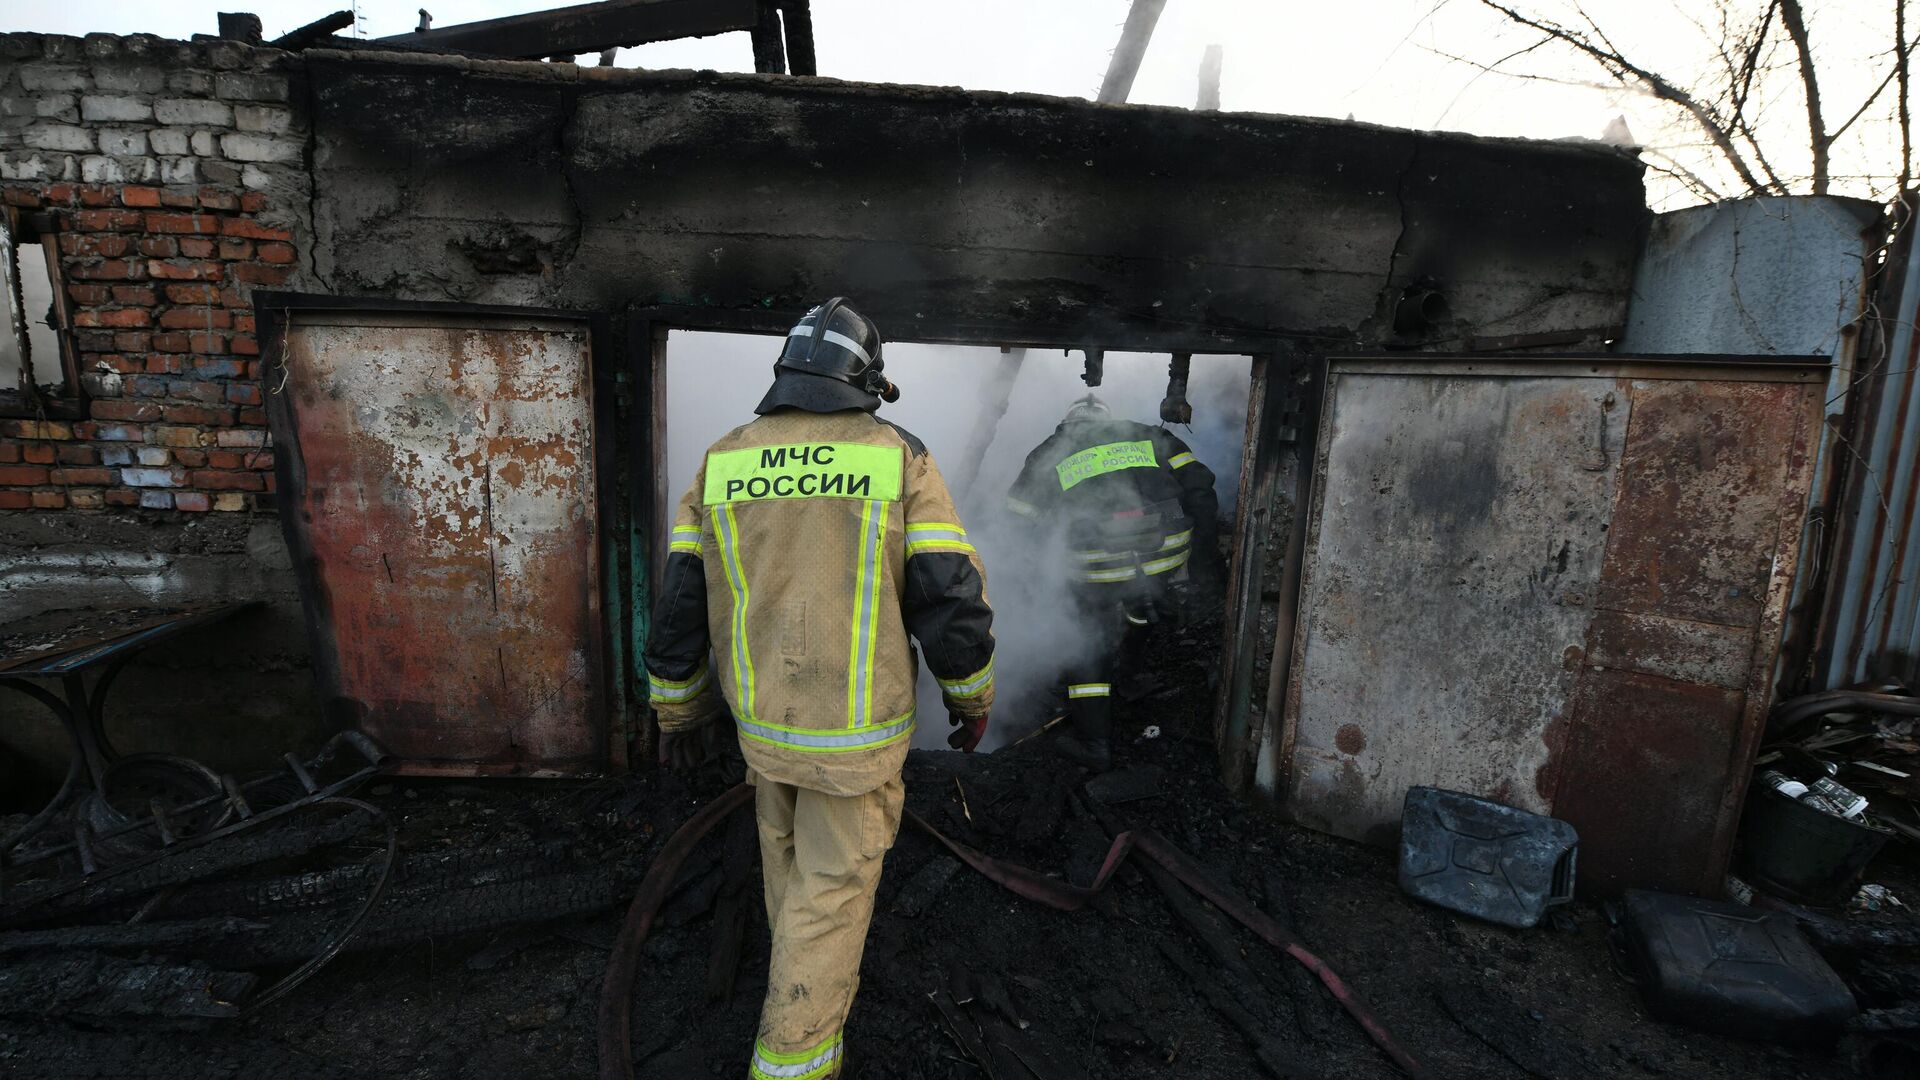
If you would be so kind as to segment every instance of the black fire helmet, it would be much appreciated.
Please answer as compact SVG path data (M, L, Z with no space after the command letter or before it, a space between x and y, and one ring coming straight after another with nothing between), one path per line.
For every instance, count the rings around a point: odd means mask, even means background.
M882 339L876 324L850 306L844 297L835 297L813 308L791 329L774 369L775 381L754 411L762 415L784 405L812 412L828 412L852 409L875 411L881 402L898 400L899 390L883 375Z

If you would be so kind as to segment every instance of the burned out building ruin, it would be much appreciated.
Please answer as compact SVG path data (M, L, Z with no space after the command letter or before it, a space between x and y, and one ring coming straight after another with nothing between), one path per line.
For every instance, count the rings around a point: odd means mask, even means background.
M894 341L1054 351L1252 357L1225 621L1209 671L1196 763L1260 819L1391 845L1407 787L1437 781L1571 821L1580 829L1582 888L1712 892L1724 879L1773 700L1874 678L1917 678L1907 531L1915 514L1905 379L1866 375L1912 368L1912 318L1878 326L1869 312L1912 311L1911 238L1871 204L1828 198L1763 200L1651 215L1634 153L1594 142L1504 140L1276 115L1209 112L786 75L644 70L460 54L433 30L405 47L0 33L0 169L11 282L43 281L53 337L30 338L23 286L10 307L32 352L28 378L0 393L0 621L54 634L76 610L133 610L132 622L69 631L119 634L167 611L221 612L127 663L98 727L122 749L180 754L233 770L362 729L418 777L618 777L650 760L654 736L638 659L667 538L668 335L686 331L780 335L822 295L855 295ZM10 715L0 772L57 775L68 738L51 714ZM1029 806L1003 776L1010 807L1058 822L1062 805ZM1435 681L1468 653L1484 680Z

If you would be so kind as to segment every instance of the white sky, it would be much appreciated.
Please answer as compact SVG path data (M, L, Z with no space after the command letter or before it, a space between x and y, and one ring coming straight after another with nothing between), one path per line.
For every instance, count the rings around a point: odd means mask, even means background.
M1595 89L1479 72L1438 53L1491 62L1533 43L1537 36L1511 25L1475 0L1354 0L1331 4L1253 0L1168 0L1130 101L1191 107L1202 53L1210 42L1225 46L1222 100L1225 109L1356 119L1393 126L1539 138L1598 137L1612 118L1624 114L1634 135L1705 169L1693 131L1674 122L1669 108L1617 88ZM1130 0L813 0L820 73L845 78L1091 97L1097 89ZM0 27L67 33L144 31L180 37L215 31L215 11L225 6L261 14L270 38L343 6L344 0L8 0ZM1717 0L1590 0L1585 7L1630 57L1686 85L1718 69L1712 36ZM1888 0L1805 0L1832 124L1852 113L1887 69L1893 11ZM744 32L623 50L620 64L751 71L748 37ZM1897 141L1888 108L1861 122L1835 152L1836 193L1868 195L1867 187L1840 176L1893 172ZM1805 171L1804 108L1790 72L1782 72L1763 115L1771 155L1784 172ZM439 26L560 5L558 0L425 0ZM421 0L360 0L360 33L373 37L413 30ZM1550 48L1513 62L1515 72L1583 82L1605 82L1597 67ZM1512 0L1568 23L1578 20L1571 0ZM1693 202L1650 175L1655 206ZM1726 0L1742 11L1758 10L1764 0Z

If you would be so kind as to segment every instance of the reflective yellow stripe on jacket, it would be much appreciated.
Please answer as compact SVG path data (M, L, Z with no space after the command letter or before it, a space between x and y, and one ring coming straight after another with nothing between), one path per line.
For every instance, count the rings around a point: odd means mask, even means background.
M943 551L971 554L976 550L967 539L966 531L957 524L933 522L911 523L906 526L906 552L909 557L922 553Z
M873 749L891 744L910 735L915 727L916 713L910 710L906 715L884 723L842 730L792 727L736 716L736 726L741 737L806 753L827 753Z
M1182 550L1175 555L1143 562L1137 570L1132 565L1106 570L1087 571L1081 575L1081 580L1092 583L1110 583L1130 580L1143 573L1147 576L1155 576L1175 570L1189 561L1191 552Z
M994 667L993 661L989 660L988 664L979 671L960 679L951 680L937 679L938 684L947 696L957 699L968 699L980 696L993 684Z
M1131 580L1140 575L1155 576L1175 570L1189 561L1192 552L1188 549L1192 536L1192 529L1168 535L1156 552L1156 558L1141 561L1137 568L1132 562L1136 557L1132 552L1081 551L1073 553L1078 560L1088 565L1077 574L1078 580L1090 583L1111 583ZM1117 563L1125 560L1122 565L1100 566L1101 563Z
M729 649L738 701L737 710L743 718L752 717L754 709L754 676L749 647L747 614L750 595L749 586L742 568L738 547L738 524L731 504L723 504L710 509L720 547L724 571L732 595L731 645Z
M711 671L704 662L692 677L682 682L662 679L648 673L649 699L656 703L677 703L691 700L706 688L711 680Z
M848 729L859 729L868 725L872 706L872 663L881 591L881 577L885 570L882 543L887 534L888 503L870 500L864 506L861 519L855 603L851 631L847 708Z

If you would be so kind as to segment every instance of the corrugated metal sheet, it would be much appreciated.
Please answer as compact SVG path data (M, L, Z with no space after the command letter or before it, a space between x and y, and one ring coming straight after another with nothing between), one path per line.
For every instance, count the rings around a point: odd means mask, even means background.
M1279 766L1287 809L1298 821L1347 837L1386 844L1395 836L1406 788L1427 783L1570 819L1582 834L1581 874L1588 886L1706 890L1723 873L1752 752L1767 704L1774 653L1794 567L1826 372L1820 364L1668 364L1610 358L1567 360L1333 360L1329 368Z
M1887 678L1920 681L1920 543L1916 543L1916 518L1920 516L1920 345L1915 323L1920 317L1920 249L1908 228L1894 252L1893 268L1877 305L1881 319L1866 326L1869 335L1884 335L1884 346L1856 379L1856 421L1847 437L1852 452L1848 491L1836 523L1837 539L1818 659L1816 690Z
M295 311L285 330L273 412L288 531L306 594L319 676L331 708L376 738L414 773L572 775L604 769L607 759L589 333L585 323L478 315Z

